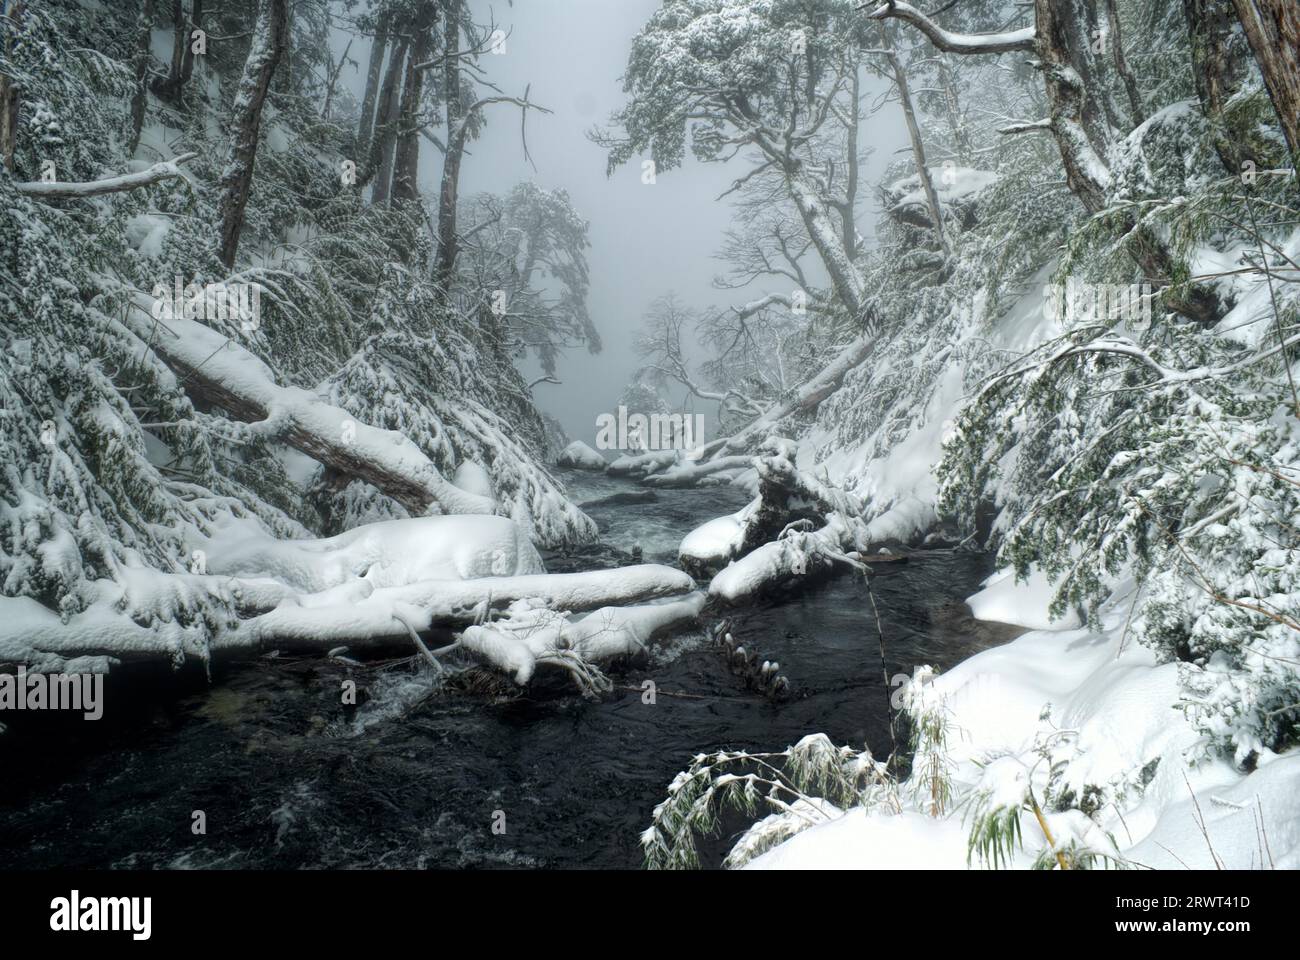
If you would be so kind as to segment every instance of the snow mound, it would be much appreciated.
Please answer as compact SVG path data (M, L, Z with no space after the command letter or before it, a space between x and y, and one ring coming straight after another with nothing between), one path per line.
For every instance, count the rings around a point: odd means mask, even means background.
M201 544L208 570L213 573L277 579L313 595L361 577L376 588L401 586L425 580L452 580L544 574L543 562L524 531L509 518L483 515L418 517L369 524L330 538L311 540L277 540L250 530L247 523L233 522L218 530L206 543Z
M578 440L574 440L562 451L557 460L557 465L564 467L570 467L587 470L594 470L605 471L607 464L605 458L587 444Z
M907 807L900 813L857 807L786 841L749 864L757 869L966 867L969 823L963 820L961 800L980 791L1013 806L1028 784L1042 798L1049 771L1039 751L1051 743L1053 789L1081 799L1098 790L1110 799L1090 816L1075 808L1043 814L1060 847L1074 841L1096 850L1113 840L1116 854L1135 866L1180 869L1300 869L1300 751L1280 755L1262 750L1256 768L1247 774L1219 758L1188 765L1201 736L1182 715L1177 663L1158 663L1153 652L1124 636L1132 593L1122 591L1102 609L1102 630L1039 630L978 654L925 683L926 698L941 705L950 727L945 754L956 801L946 814L932 818ZM1005 619L1019 610L1037 611L1042 605L1042 586L1017 584L1006 573L995 575L980 605ZM1025 842L1010 865L1029 868L1046 841L1032 811L1020 810L1020 832ZM903 783L900 797L915 796L913 783Z
M495 498L491 477L482 465L474 461L465 461L457 469L452 479L453 485L466 492L489 499Z
M1005 623L1037 630L1065 630L1078 628L1082 623L1074 610L1054 621L1047 614L1055 590L1047 576L1035 566L1026 583L1017 583L1013 570L1009 568L998 571L984 581L983 589L966 600L976 619Z
M754 501L739 512L710 520L690 531L683 539L679 547L679 560L684 566L715 570L725 565L739 553L745 533L745 521L751 512L756 508L758 501Z
M804 869L814 865L820 869L879 869L902 870L927 869L964 869L966 834L959 821L936 821L919 813L907 811L895 816L868 814L860 807L849 813L806 830L746 864L745 870Z

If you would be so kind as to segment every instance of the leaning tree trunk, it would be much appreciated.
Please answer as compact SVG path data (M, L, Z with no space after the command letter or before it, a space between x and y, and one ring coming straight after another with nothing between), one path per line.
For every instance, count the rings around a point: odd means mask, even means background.
M946 237L941 208L927 164L924 144L916 116L904 65L893 49L885 27L881 23L880 28L881 41L892 70L907 125L915 163L929 210L938 245L946 260L950 255L950 249Z
M152 322L153 299L140 297L127 317L127 323L178 377L189 397L202 407L218 407L240 421L264 424L270 435L345 476L359 478L397 501L413 516L425 515L432 504L447 513L494 513L496 501L462 490L446 480L419 447L398 432L371 427L306 390L276 385L265 370L259 372L260 362L235 342L225 340L214 350L212 333L196 320L159 324Z
M137 35L133 67L135 83L131 104L131 133L128 143L127 154L133 156L138 146L146 112L148 93L148 77L151 58L151 35L154 12L154 0L142 0L136 27Z
M463 113L464 106L461 95L459 61L455 55L458 47L461 9L460 0L449 0L444 10L444 94L447 130L447 140L439 199L438 240L434 277L435 289L444 302L449 301L458 251L457 218L459 175L468 126Z
M6 169L12 172L14 153L16 148L21 98L19 86L13 78L0 71L0 160ZM11 53L18 32L22 29L25 13L23 0L7 0L0 9L5 17L3 48L7 60Z
M387 201L390 188L400 88L398 81L407 58L410 36L402 35L393 49L380 93L377 114L370 146L370 154L365 181L373 179L372 202L377 204Z
M1251 144L1254 136L1253 124L1234 123L1228 105L1249 81L1251 54L1231 0L1184 0L1184 10L1188 28L1194 81L1203 112L1210 129L1215 149L1226 171L1232 176L1240 175L1246 162L1259 163L1259 150Z
M1300 177L1300 9L1295 0L1234 0L1234 4L1250 46L1260 67L1267 88L1280 121L1291 155L1293 167Z
M381 23L378 27L372 43L368 65L366 83L362 103L360 120L357 133L357 140L361 154L367 154L372 135L380 78L389 37L387 23Z
M219 181L221 196L219 203L219 257L228 268L233 267L252 180L260 127L260 117L272 77L287 45L287 0L260 0L252 40L233 106L233 125L225 167Z
M1098 21L1095 0L1035 0L1036 32L1034 46L1045 81L1051 113L1051 131L1059 146L1069 186L1091 214L1106 208L1110 174L1105 160L1114 132L1114 110L1106 93L1104 55L1095 50L1093 38L1097 35Z
M433 24L434 6L427 3L422 9L415 25L415 35L407 62L397 123L396 144L392 178L392 202L397 203L419 200L418 184L419 128L418 115L421 99L424 70L420 68L424 62L430 46L430 34Z
M203 0L193 0L191 15L184 31L184 53L179 76L179 82L176 92L178 98L182 88L188 83L192 76L194 64L194 44L191 28L196 29L201 28L203 16Z

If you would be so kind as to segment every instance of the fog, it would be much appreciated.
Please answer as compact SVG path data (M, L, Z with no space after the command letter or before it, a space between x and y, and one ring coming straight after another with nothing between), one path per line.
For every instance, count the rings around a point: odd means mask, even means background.
M596 416L616 409L618 398L639 363L631 344L644 313L655 298L672 291L693 308L740 303L766 292L759 287L728 291L714 289L713 280L726 266L714 257L731 222L730 205L716 199L748 168L744 154L727 163L702 164L689 157L682 168L660 173L653 184L642 183L640 165L632 162L606 177L606 152L586 136L624 102L621 79L631 41L661 0L518 0L512 5L470 0L478 23L494 22L508 34L503 53L483 55L480 62L487 79L507 95L521 96L531 83L529 99L553 113L528 112L527 145L535 170L523 153L518 108L505 104L487 107L485 133L472 144L461 173L461 202L480 192L504 193L523 179L568 191L574 208L590 222L590 313L603 341L603 351L593 356L583 347L571 348L558 364L559 385L543 383L533 389L538 407L558 420L571 438L594 442ZM861 147L874 151L863 168L864 185L872 184L898 149L906 149L906 132L899 109L892 102L863 124ZM421 188L435 205L442 157L428 142L421 142ZM349 57L363 65L344 72L346 81L356 97L361 95L368 50L354 42ZM870 245L876 213L874 197L864 189L857 228ZM888 85L870 75L863 86L866 97L875 97ZM531 357L520 366L532 380L541 370Z

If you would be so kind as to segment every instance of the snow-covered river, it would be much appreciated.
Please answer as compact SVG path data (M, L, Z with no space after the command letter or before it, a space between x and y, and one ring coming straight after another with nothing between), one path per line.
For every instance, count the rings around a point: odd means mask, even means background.
M763 659L778 660L792 687L789 699L776 705L747 690L718 649L699 631L660 642L649 659L613 674L618 690L596 703L559 687L507 699L488 689L433 689L430 678L407 667L356 671L320 659L224 665L213 678L136 675L110 678L103 721L67 721L1 736L0 831L19 842L0 845L0 867L639 867L639 837L671 779L695 753L721 748L780 749L810 732L823 731L836 741L888 753L889 737L876 627L861 580L847 576L780 603L732 611L734 637ZM1016 630L973 620L963 601L992 569L989 557L938 550L878 568L873 585L882 616L890 676L927 662L944 669L981 648L1009 639ZM649 491L630 481L561 470L571 494L602 527L601 543L570 554L546 556L548 569L555 572L627 564L637 544L647 561L673 562L681 536L705 520L740 509L746 497L731 488ZM366 702L345 712L339 703L342 682L356 676ZM643 703L642 683L655 681L655 703ZM205 814L206 834L193 832L198 810Z

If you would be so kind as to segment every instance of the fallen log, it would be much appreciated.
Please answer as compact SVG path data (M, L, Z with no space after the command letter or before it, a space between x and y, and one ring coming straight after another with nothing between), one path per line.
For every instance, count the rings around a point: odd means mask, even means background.
M433 507L444 513L489 514L497 512L495 500L462 490L446 480L418 446L398 432L380 429L359 422L347 411L324 402L306 389L278 386L268 366L243 347L198 321L175 318L155 319L154 299L137 293L134 311L127 311L129 328L177 375L181 385L195 400L224 410L340 473L362 479L397 501L414 516L423 516Z
M354 651L389 649L409 644L410 631L457 630L477 623L518 601L531 599L551 611L579 612L689 594L696 589L694 580L680 569L648 564L615 569L567 574L533 574L460 580L425 580L392 587L377 587L359 576L316 593L301 593L286 584L265 578L203 577L149 571L153 593L199 588L215 595L222 590L229 606L253 615L215 626L200 619L155 616L141 624L142 611L126 612L117 608L123 587L111 581L100 581L101 600L86 611L63 617L31 598L0 598L0 662L56 672L74 661L86 669L105 670L118 662L204 660L229 654L266 652L272 650L326 653L344 645Z
M517 601L535 599L549 610L575 612L691 593L696 588L693 579L682 571L653 563L615 569L563 574L537 574L508 577L488 577L469 580L429 580L393 587L377 588L350 602L316 604L311 597L302 598L309 606L284 605L250 620L242 621L214 641L214 649L261 649L326 650L342 644L352 649L387 648L408 635L408 626L420 632L434 628L460 629L483 621L493 611L504 610Z

